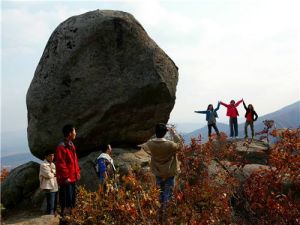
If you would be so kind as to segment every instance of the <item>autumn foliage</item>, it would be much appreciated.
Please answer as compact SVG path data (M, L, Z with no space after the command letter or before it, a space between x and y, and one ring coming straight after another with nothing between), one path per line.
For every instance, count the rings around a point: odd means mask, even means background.
M5 168L1 168L0 177L0 182L2 183L6 178L9 174L9 170Z
M300 129L296 130L289 130L279 133L274 130L272 133L273 136L280 138L276 145L271 150L269 160L270 169L258 171L251 176L247 181L244 187L245 199L249 205L248 212L248 216L252 223L265 224L300 224L300 154L299 156L300 149L298 144L300 136Z
M300 162L299 145L300 129L277 133L273 130L272 135L279 139L278 143L273 146L268 150L269 158L268 163L269 169L258 170L245 180L241 181L235 176L234 171L228 169L228 165L223 163L224 159L229 160L237 168L243 168L247 163L236 152L236 143L226 140L226 135L222 134L220 139L216 141L216 137L206 143L202 143L200 139L192 139L191 144L187 146L177 155L180 162L181 172L176 179L176 184L173 197L169 204L165 224L300 224L299 216L300 212ZM145 182L137 171L131 175L123 177L118 189L113 188L113 183L105 194L101 189L97 192L89 192L83 187L79 188L77 207L72 211L72 216L67 218L70 224L158 224L158 214L160 206L158 200L159 190L150 182ZM214 168L222 168L217 170Z

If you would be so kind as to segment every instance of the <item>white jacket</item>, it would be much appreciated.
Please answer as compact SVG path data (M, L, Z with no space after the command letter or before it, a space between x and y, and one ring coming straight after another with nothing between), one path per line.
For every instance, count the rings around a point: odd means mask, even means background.
M40 188L50 190L50 192L54 192L58 191L58 186L56 176L56 168L54 162L50 163L46 160L44 160L44 161L40 166L39 178L40 182Z

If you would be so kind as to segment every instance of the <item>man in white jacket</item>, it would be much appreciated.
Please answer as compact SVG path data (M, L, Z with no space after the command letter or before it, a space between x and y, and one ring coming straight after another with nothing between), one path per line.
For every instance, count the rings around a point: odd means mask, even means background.
M57 202L57 198L58 186L56 176L56 168L54 162L53 164L54 157L54 153L51 151L46 151L45 154L45 159L42 164L41 162L39 176L40 184L40 188L46 193L47 203L47 214L55 214Z

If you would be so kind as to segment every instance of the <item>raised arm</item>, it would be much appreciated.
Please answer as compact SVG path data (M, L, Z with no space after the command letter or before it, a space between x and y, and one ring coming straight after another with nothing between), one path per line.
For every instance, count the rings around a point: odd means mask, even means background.
M170 135L171 135L174 142L175 142L174 144L176 151L178 151L182 149L184 144L182 138L181 140L180 134L179 136L173 128L170 128L169 131Z
M221 101L220 100L220 104L226 107L230 106L225 103Z
M242 99L236 103L235 106L235 107L239 107L238 106L242 101L243 103L243 99Z
M214 110L215 112L219 110L220 106L220 101L218 101L217 108Z
M248 109L245 102L243 100L243 105L246 111L248 110Z

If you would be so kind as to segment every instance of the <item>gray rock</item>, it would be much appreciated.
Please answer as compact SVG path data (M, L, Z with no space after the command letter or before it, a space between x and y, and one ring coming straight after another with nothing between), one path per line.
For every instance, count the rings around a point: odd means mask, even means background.
M266 165L268 164L269 154L268 145L261 141L253 139L252 141L243 139L228 139L224 141L214 141L213 144L214 148L213 149L216 153L220 151L225 151L230 145L234 152L236 152L239 157L237 158L232 158L231 155L226 156L225 160L233 162L239 162L243 161L243 163L248 164L259 164Z
M167 122L175 101L176 86L178 79L178 69L174 63L156 43L149 37L144 29L134 17L128 13L117 11L103 11L97 10L69 18L58 26L50 37L36 70L27 94L28 124L28 134L29 146L32 154L41 159L44 150L55 148L62 136L61 128L67 123L73 123L78 129L78 138L75 143L80 152L90 153L101 143L109 143L121 146L134 146L148 140L154 132L154 125L159 122Z
M27 163L13 169L8 176L1 185L1 201L3 205L7 208L12 208L18 205L25 204L28 206L33 204L32 198L33 200L34 193L39 187L39 164L31 161Z

